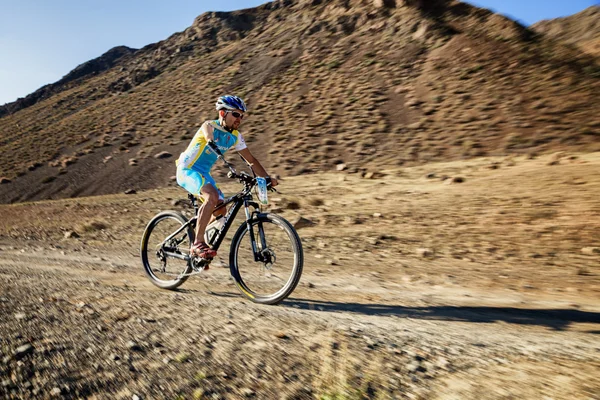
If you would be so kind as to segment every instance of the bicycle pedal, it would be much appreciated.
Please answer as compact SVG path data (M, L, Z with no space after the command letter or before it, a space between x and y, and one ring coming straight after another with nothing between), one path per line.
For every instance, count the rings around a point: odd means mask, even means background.
M197 272L202 272L200 271L208 270L212 259L206 258L202 258L194 257L192 261L192 265L193 269Z

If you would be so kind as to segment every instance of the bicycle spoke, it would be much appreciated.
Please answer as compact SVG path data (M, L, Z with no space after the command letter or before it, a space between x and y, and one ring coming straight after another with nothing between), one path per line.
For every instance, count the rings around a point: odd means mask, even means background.
M172 237L173 233L181 229L185 219L177 213L166 212L164 215L158 215L154 222L149 225L147 234L144 237L144 243L142 246L142 256L144 265L149 276L153 283L164 288L173 288L179 286L185 279L190 271L188 261L174 255L184 255L188 250L190 245L190 240L187 230Z
M254 225L253 233L257 249L263 257L267 257L272 264L269 268L264 265L264 261L255 262L250 237L248 231L242 238L238 253L238 270L246 286L258 296L269 296L280 291L291 278L294 270L294 263L295 259L293 246L287 232L280 226L273 223L259 222Z

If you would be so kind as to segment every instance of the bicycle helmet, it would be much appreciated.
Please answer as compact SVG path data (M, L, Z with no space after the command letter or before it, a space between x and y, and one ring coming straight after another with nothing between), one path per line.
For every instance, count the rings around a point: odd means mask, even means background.
M218 98L216 105L216 111L223 109L228 110L240 110L243 112L247 111L246 105L242 99L236 96L229 95L225 95Z

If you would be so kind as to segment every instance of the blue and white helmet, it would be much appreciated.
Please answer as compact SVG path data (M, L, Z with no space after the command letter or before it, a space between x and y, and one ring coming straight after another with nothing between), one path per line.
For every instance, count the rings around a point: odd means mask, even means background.
M240 110L246 113L247 109L243 100L236 96L229 95L225 95L218 98L216 105L216 111L223 109L228 110Z

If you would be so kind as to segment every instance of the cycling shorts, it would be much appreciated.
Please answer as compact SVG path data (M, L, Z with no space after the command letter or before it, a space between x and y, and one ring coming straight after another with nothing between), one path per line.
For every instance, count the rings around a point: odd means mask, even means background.
M219 200L224 201L224 196L222 192L218 187L215 181L208 172L200 172L194 169L183 168L182 166L178 166L176 176L178 184L193 195L200 197L202 187L208 184L212 184L217 190L219 194Z

